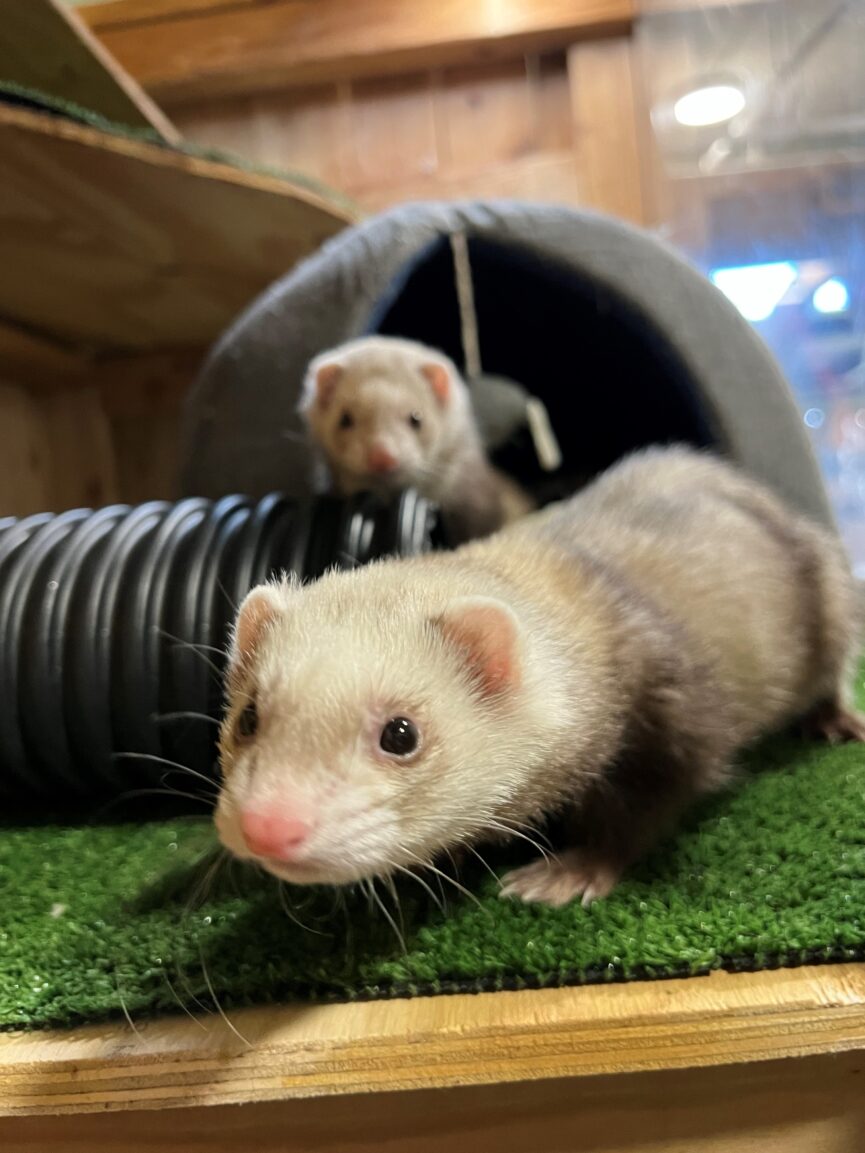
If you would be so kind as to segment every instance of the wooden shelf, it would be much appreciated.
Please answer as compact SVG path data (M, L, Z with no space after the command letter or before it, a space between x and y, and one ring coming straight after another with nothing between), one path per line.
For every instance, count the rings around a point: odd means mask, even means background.
M63 1032L0 1035L0 1116L60 1114L202 1106L338 1095L691 1069L865 1050L865 964L845 964L742 975L719 973L703 978L526 992L447 996L357 1004L266 1007L231 1013L231 1027L217 1015L196 1019L187 1017L89 1027Z
M342 202L278 177L249 172L160 146L111 135L60 118L0 105L0 242L4 273L0 287L0 318L54 339L102 351L205 347L256 294L355 218Z

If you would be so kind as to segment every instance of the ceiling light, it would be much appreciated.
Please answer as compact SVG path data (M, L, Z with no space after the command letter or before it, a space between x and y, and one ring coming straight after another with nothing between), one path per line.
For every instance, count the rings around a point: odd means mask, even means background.
M725 122L736 116L745 106L745 96L741 89L732 85L720 84L698 88L687 93L676 101L673 110L675 118L679 124L690 127L701 127Z
M831 315L846 312L850 304L850 293L844 281L837 277L831 277L822 283L813 293L812 302L814 308L818 313Z

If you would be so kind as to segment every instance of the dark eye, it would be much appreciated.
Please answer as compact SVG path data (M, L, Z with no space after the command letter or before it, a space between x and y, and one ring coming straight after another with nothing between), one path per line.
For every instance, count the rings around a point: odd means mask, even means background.
M423 422L421 414L417 412L412 412L409 416L408 420L411 427L418 430L422 425Z
M342 412L337 426L341 429L348 429L354 426L354 419L351 413L346 410Z
M250 738L255 735L258 728L258 717L257 708L255 702L251 701L244 708L238 717L237 726L237 733L242 738Z
M406 717L396 717L389 720L383 727L380 737L380 747L386 753L393 756L404 757L412 753L417 749L419 742L419 733L413 722Z

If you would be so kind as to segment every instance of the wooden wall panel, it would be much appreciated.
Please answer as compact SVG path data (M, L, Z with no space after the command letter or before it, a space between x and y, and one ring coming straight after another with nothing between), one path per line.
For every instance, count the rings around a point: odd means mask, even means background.
M0 516L20 516L50 508L52 499L52 480L50 472L50 444L45 420L37 400L23 388L7 383L0 383Z
M609 206L598 200L611 193L603 140L581 149L580 128L575 124L572 75L564 51L399 77L354 82L278 94L263 94L240 101L223 100L180 106L173 111L188 138L248 156L257 163L300 170L339 187L370 212L407 200L482 197L510 197L621 209L624 201L618 187ZM618 106L619 119L610 131L615 145L629 128L621 119L630 111L627 100ZM595 79L582 88L579 112L582 117L599 84ZM618 79L629 60L630 40L612 42L620 45ZM639 218L640 200L632 198L623 204L629 216ZM596 190L590 199L583 194L589 185Z

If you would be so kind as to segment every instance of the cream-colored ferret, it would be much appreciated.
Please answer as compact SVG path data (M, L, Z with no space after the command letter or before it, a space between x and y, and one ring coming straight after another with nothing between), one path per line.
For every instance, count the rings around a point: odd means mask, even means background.
M411 486L439 505L447 538L454 544L484 536L533 509L533 502L515 482L490 464L480 439L466 385L453 363L444 354L412 341L386 337L364 337L318 355L308 367L299 407L311 440L320 455L324 484L344 496L367 490L386 497Z
M865 718L850 710L846 693L857 648L858 591L835 536L788 509L767 490L721 461L682 448L635 453L572 498L455 552L379 562L352 572L334 572L305 588L286 582L253 589L240 608L230 660L227 713L221 732L222 784L215 821L225 847L292 883L342 883L422 866L444 850L527 830L555 815L567 837L553 861L538 860L504 877L503 894L559 906L581 895L585 903L610 893L622 873L694 799L728 783L736 751L759 736L799 719L830 740L865 739Z

